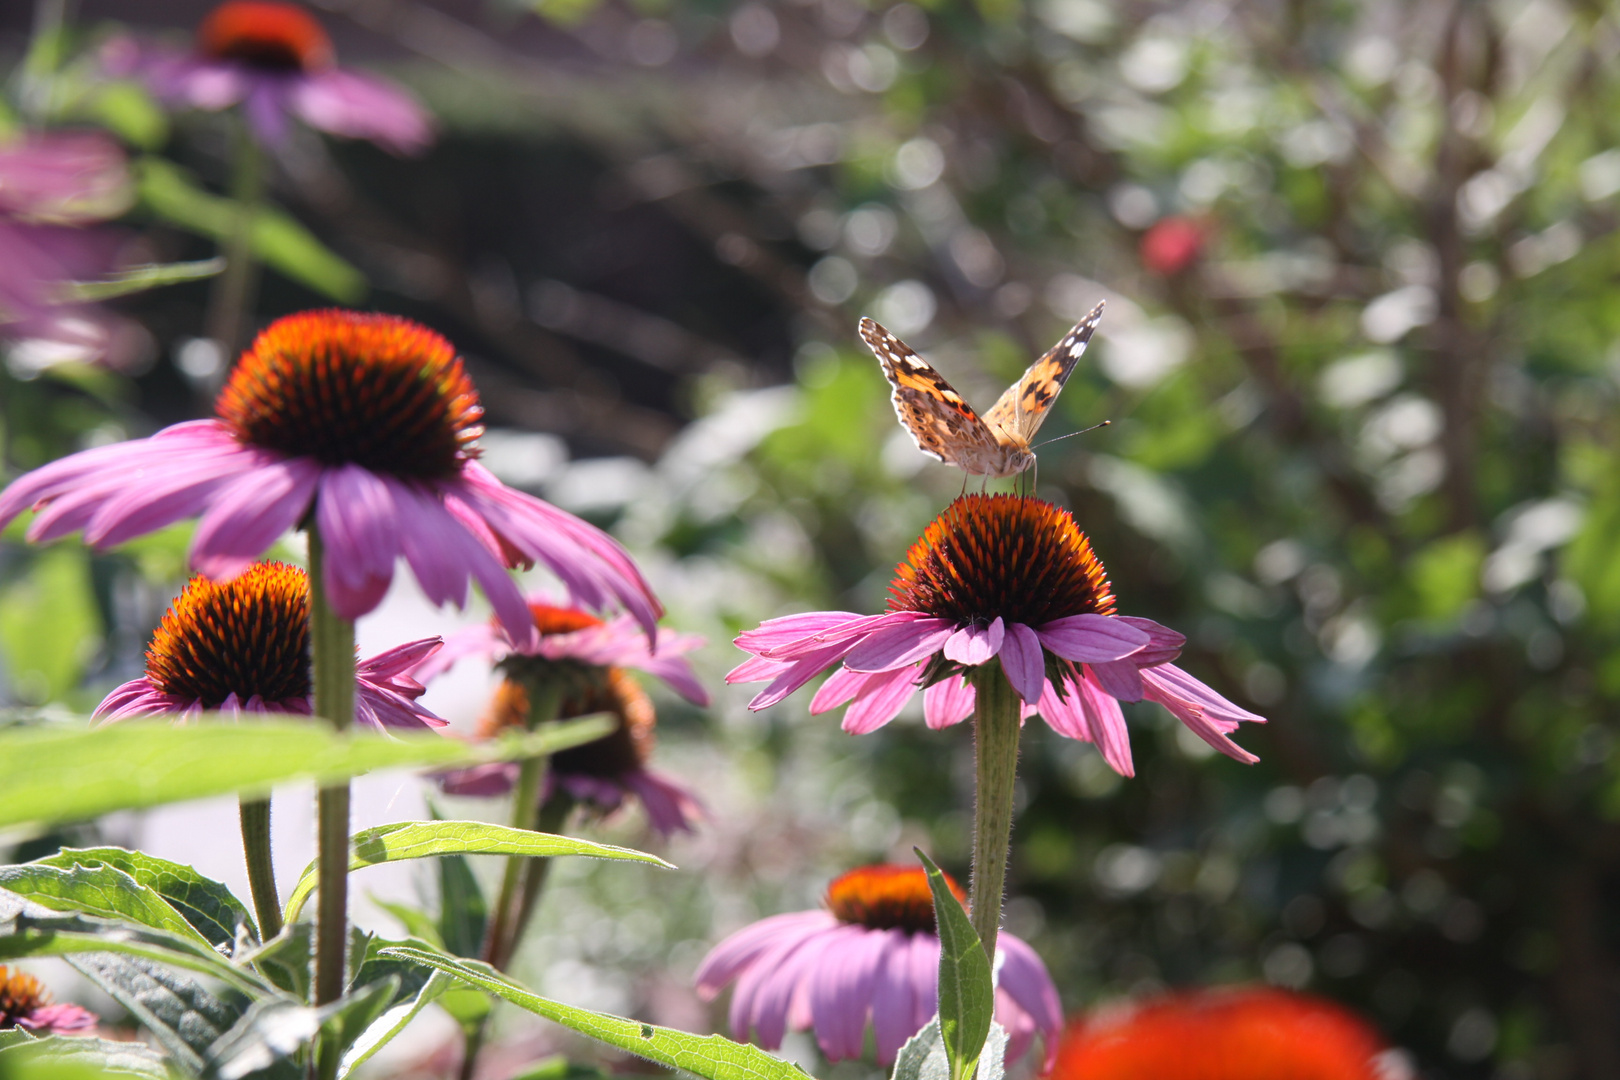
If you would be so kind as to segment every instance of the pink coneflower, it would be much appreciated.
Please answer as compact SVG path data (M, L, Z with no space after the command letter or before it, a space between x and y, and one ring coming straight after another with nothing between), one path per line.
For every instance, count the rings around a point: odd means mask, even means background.
M69 302L64 294L70 283L103 276L114 264L118 239L109 232L85 227L122 214L134 196L123 152L113 141L97 132L27 134L0 145L0 332L10 339L40 342L54 358L102 359L113 341L118 323L94 305Z
M851 870L829 884L824 909L766 917L724 939L702 961L695 978L700 996L710 1001L735 979L729 1022L734 1038L746 1039L751 1029L762 1048L778 1049L787 1030L812 1028L829 1061L861 1057L868 1022L875 1033L878 1063L889 1065L905 1042L919 1031L937 1011L937 984L940 953L931 894L923 869L879 864ZM1062 1022L1060 999L1043 963L1027 944L1005 932L999 936L1000 971L994 1016L1009 1032L1008 1061L1021 1056L1039 1032L1051 1057ZM949 881L960 899L963 890Z
M1264 1080L1395 1080L1413 1075L1404 1061L1371 1025L1341 1006L1320 998L1273 988L1250 987L1221 990L1183 992L1133 1006L1105 1010L1074 1020L1065 1033L1050 1080Z
M498 657L506 676L479 728L479 738L492 738L504 730L526 726L530 709L530 686L550 687L559 693L557 717L563 719L607 711L618 719L618 729L602 738L549 757L542 803L551 800L559 788L569 799L608 814L630 797L640 800L654 829L665 835L691 829L700 812L696 798L680 784L646 767L655 742L656 715L652 702L624 668L633 667L660 676L685 698L701 706L709 702L688 662L680 655L702 644L698 637L660 635L658 656L650 654L644 634L625 616L605 622L577 609L556 607L534 599L530 602L539 642L519 651L499 640L492 626L473 628L451 639L444 654L434 656L414 672L423 681L445 669L460 656L480 654ZM491 763L445 774L440 780L446 793L470 796L503 796L516 784L520 768L518 762Z
M230 582L218 585L202 577L193 578L167 611L148 648L145 676L117 687L97 708L95 718L106 723L141 716L173 716L184 722L205 712L312 715L310 656L310 596L307 576L301 568L273 562L256 564ZM356 721L378 729L435 729L447 724L417 702L424 688L408 674L442 645L440 638L428 638L396 647L357 665Z
M334 611L349 621L376 608L391 583L397 559L403 556L431 601L464 605L470 576L476 578L513 640L524 645L536 634L529 608L506 567L539 562L559 577L575 602L592 609L621 604L651 635L662 610L627 553L602 531L533 497L506 487L475 460L483 407L451 343L433 331L401 317L329 309L286 316L267 327L238 362L216 403L216 419L176 424L149 438L82 451L25 475L0 494L0 527L31 505L39 511L28 531L29 540L50 540L81 530L93 547L113 546L190 516L201 516L190 551L193 567L217 582L239 575L287 529L314 524L326 549L323 584Z
M337 68L331 41L320 23L300 5L262 0L232 0L217 7L199 26L194 54L142 57L133 43L122 41L105 51L104 62L113 75L141 73L159 98L175 105L211 111L242 105L249 125L261 142L275 146L286 139L289 115L333 135L371 140L395 153L417 154L432 141L432 127L428 116L407 92L379 78Z
M976 667L998 659L1027 716L1038 713L1058 734L1094 743L1120 775L1134 775L1129 742L1119 701L1158 701L1199 737L1224 754L1249 764L1258 759L1227 738L1242 721L1264 722L1173 665L1185 637L1148 619L1117 615L1105 570L1068 511L1031 497L970 494L955 500L925 531L896 569L887 613L868 617L844 612L818 612L773 619L735 639L753 658L730 672L727 682L770 681L748 706L756 711L777 703L826 668L843 663L811 701L813 714L849 703L842 726L853 734L869 733L891 721L918 690L924 688L924 718L935 730L958 723L973 713L976 693L966 676Z
M75 1004L50 1004L50 995L33 975L0 966L0 1031L20 1028L36 1035L72 1035L88 1033L98 1022L98 1016Z

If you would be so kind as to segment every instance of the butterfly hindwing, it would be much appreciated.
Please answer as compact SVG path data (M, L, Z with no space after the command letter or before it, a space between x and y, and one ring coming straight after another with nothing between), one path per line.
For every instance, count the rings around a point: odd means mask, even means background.
M936 370L888 330L869 318L861 319L860 334L878 358L893 389L892 400L898 418L923 452L947 464L954 464L975 472L981 459L998 451L998 442L990 428Z
M1103 312L1104 304L1099 302L1094 309L1026 370L1024 374L1005 391L983 419L994 429L1015 437L1025 445L1033 438L1087 346Z

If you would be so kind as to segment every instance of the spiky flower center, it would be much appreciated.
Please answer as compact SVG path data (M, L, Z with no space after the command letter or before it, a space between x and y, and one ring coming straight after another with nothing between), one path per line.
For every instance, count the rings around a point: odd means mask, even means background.
M890 588L889 609L923 612L962 625L987 625L997 618L1034 627L1073 614L1114 614L1114 603L1106 573L1069 511L1030 496L969 494L954 501L928 526L897 567Z
M366 469L408 478L435 479L457 476L464 462L477 453L471 445L483 431L479 397L451 343L435 332L403 317L338 310L318 310L283 317L267 327L241 357L216 402L216 412L242 442L334 465L353 463Z
M0 1031L17 1027L19 1020L27 1020L39 1009L49 1003L49 995L35 977L21 971L12 971L4 966L0 966Z
M304 570L281 563L258 563L229 583L219 584L198 576L189 583L164 616L146 653L146 677L162 692L215 709L233 694L243 703L257 695L267 703L303 702L311 692L310 669L309 586Z
M923 868L879 864L856 868L835 879L829 884L825 899L826 906L839 920L873 929L901 929L910 932L936 932L936 926L932 895ZM954 879L946 874L946 881L959 900L965 902L966 894Z
M551 661L533 657L512 657L502 663L510 677L499 685L489 712L480 723L480 733L487 738L507 729L526 728L531 707L530 686L542 686L561 690L557 719L568 719L598 713L610 713L619 721L615 730L597 740L559 752L549 758L549 766L560 775L577 775L612 778L643 768L655 743L656 714L650 699L629 673L621 669L596 667L569 661Z
M231 0L212 11L199 27L197 38L199 51L209 58L233 60L260 69L286 72L311 71L329 67L335 62L330 39L318 21L299 5L262 0Z

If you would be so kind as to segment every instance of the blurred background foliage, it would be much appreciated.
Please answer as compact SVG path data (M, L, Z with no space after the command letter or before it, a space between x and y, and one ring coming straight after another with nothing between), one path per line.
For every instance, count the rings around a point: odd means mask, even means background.
M1090 747L1027 729L1008 923L1047 959L1071 1010L1168 986L1260 979L1328 994L1367 1013L1434 1078L1620 1077L1620 626L1617 230L1620 23L1611 7L1555 0L1370 0L1366 3L790 0L326 0L319 8L344 62L384 71L416 92L439 120L436 146L416 160L298 130L274 156L255 323L314 304L357 303L422 319L459 343L489 410L485 461L502 476L614 529L646 563L679 629L707 633L710 686L738 658L726 639L764 617L807 608L876 609L903 549L961 486L960 474L922 459L892 420L880 371L853 335L857 316L871 313L923 352L980 406L1099 298L1110 302L1103 328L1043 434L1114 425L1042 451L1039 493L1073 507L1110 570L1121 608L1187 631L1186 667L1272 722L1239 738L1264 760L1248 770L1210 753L1151 705L1132 713L1138 776L1121 781ZM921 845L966 872L970 735L926 732L916 715L860 740L806 713L807 693L756 717L728 690L707 714L665 702L664 764L701 785L714 820L674 853L693 873L652 900L613 869L566 868L526 962L543 992L696 1027L711 1022L686 987L705 946L752 917L814 904L833 872ZM207 259L229 227L227 117L163 114L138 86L98 75L97 51L121 31L182 42L208 6L176 0L40 0L0 11L9 126L105 126L127 146L140 197L118 225L140 259ZM142 644L181 579L183 532L105 555L24 548L14 527L0 548L0 694L16 705L85 708L139 667ZM115 364L46 364L15 342L0 373L6 467L13 475L63 453L204 414L224 371L203 333L206 281L110 302L138 327Z

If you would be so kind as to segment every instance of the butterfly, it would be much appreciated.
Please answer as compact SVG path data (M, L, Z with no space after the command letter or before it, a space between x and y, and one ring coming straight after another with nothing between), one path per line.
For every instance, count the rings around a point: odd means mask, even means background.
M979 476L1006 477L1018 474L1036 463L1030 443L1087 346L1105 306L1101 302L1008 388L982 419L934 368L888 330L870 318L861 318L859 332L879 360L893 389L892 400L898 418L925 454Z

